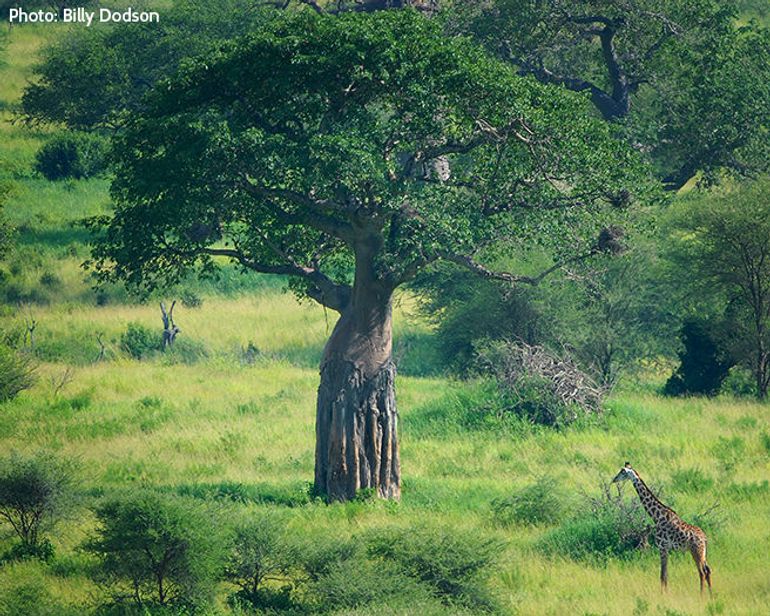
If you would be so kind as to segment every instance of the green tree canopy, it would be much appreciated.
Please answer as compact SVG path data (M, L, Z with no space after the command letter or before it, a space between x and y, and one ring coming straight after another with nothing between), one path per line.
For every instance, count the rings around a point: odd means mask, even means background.
M770 117L770 34L753 23L738 27L736 2L717 0L592 0L576 3L565 0L494 0L487 2L455 0L452 10L446 11L450 31L471 33L497 55L516 66L520 73L533 75L542 82L560 85L570 90L587 93L603 118L626 125L629 141L653 156L668 186L678 188L699 171L713 174L725 168L742 173L766 169L767 153L766 132Z
M631 151L612 139L606 127L585 117L580 99L514 76L510 70L467 43L443 38L437 26L414 13L316 18L307 13L275 22L271 27L195 63L154 92L145 111L134 116L116 145L117 177L112 190L118 209L96 251L100 271L137 283L155 284L160 278L174 280L196 262L210 263L210 256L226 255L248 268L295 275L320 284L322 267L341 283L351 271L348 249L361 232L359 220L370 222L380 234L376 273L396 285L431 260L468 254L495 237L513 234L525 239L543 231L558 233L550 240L572 239L572 246L590 250L604 217L588 216L616 211L644 170Z
M228 39L244 34L256 28L263 19L264 12L247 0L218 0L214 11L211 4L200 0L175 0L172 11L164 12L161 23L145 24L126 24L74 29L45 48L35 70L35 79L25 90L22 100L22 111L28 122L63 123L74 129L115 128L120 126L128 113L140 111L144 94L159 80L176 71L184 59L207 52Z
M669 256L677 268L682 270L681 278L688 281L687 287L698 300L697 312L716 311L719 317L725 316L730 325L730 341L735 357L742 359L754 372L757 395L766 399L770 382L770 180L763 179L750 184L716 193L698 194L675 209L671 215L672 241L669 248Z

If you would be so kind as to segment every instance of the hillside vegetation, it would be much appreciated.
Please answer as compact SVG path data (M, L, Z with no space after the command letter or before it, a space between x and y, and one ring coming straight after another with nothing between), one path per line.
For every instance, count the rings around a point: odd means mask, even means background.
M412 295L399 294L395 320L403 486L400 504L364 497L348 503L327 505L310 495L314 456L314 410L320 354L336 316L283 290L287 283L225 267L219 280L196 281L138 300L116 285L97 291L80 265L88 256L87 234L77 221L110 210L107 179L47 181L32 171L34 155L48 131L15 123L13 114L38 49L58 29L26 26L11 28L0 71L0 178L13 186L4 213L17 231L16 245L0 266L3 298L0 329L26 346L33 323L37 383L13 400L0 404L0 453L45 451L75 462L80 503L52 533L53 559L0 562L0 614L89 614L96 609L103 591L93 578L94 555L81 549L98 525L93 509L111 495L142 489L183 499L192 508L203 506L222 525L241 516L276 516L295 542L311 546L324 540L367 547L353 567L341 560L336 578L327 573L325 607L341 614L477 613L491 605L502 614L751 615L766 613L770 600L768 506L770 499L770 416L766 405L724 397L667 399L657 393L664 379L651 368L641 384L624 383L609 399L605 414L559 430L535 426L496 414L491 385L478 380L460 381L444 375L430 324L418 315ZM709 536L709 558L714 580L714 598L699 595L697 574L688 553L672 557L668 594L660 593L658 552L652 548L620 550L606 534L619 532L596 508L606 497L604 487L627 459L685 520L701 525ZM412 575L404 560L421 536L472 547L475 541L493 541L495 558L455 596L436 581ZM177 300L174 317L181 330L176 351L133 358L124 338L131 323L161 333L159 301ZM401 555L382 555L375 538L383 530L405 530ZM350 596L392 583L394 604L380 607ZM227 605L237 586L224 580L217 585L215 614L250 613ZM294 574L290 568L265 583L277 596ZM309 581L296 592L317 601L318 591ZM0 555L13 546L12 536L0 537ZM620 494L629 503L637 498L629 484Z

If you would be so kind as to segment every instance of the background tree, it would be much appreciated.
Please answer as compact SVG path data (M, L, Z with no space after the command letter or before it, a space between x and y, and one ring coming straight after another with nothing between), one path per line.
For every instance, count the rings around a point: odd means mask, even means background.
M564 0L444 0L260 0L222 0L214 12L197 0L178 0L163 21L149 29L139 24L77 31L49 47L36 71L37 79L23 94L23 113L29 121L64 122L72 128L120 127L126 112L140 110L144 93L159 79L173 72L183 60L216 48L223 41L254 30L277 13L309 8L322 15L410 8L428 15L439 15L449 34L469 34L521 73L589 96L597 112L623 133L630 144L649 155L657 167L657 175L669 189L677 190L696 175L712 182L724 171L747 175L766 170L770 154L764 134L770 118L770 33L753 22L738 27L738 4L733 0L592 0L578 4Z
M45 535L68 514L75 503L74 488L74 468L72 464L45 454L34 456L24 456L14 453L0 460L0 521L9 526L20 541L19 547L13 551L16 555L48 558L54 553L50 542Z
M770 382L770 180L763 180L721 192L699 194L678 207L672 215L672 243L668 254L677 267L683 270L691 282L689 287L696 296L715 306L718 311L728 315L735 326L731 328L732 344L751 348L749 353L736 353L736 357L745 357L755 376L757 394L760 399L766 399Z
M576 3L565 0L494 0L487 2L457 0L446 13L450 31L471 33L500 57L516 66L520 73L588 95L602 118L623 125L631 143L651 154L658 165L660 176L670 188L678 189L699 171L712 174L725 168L742 173L766 169L767 143L763 136L770 107L770 38L767 31L753 24L738 27L736 3L710 0L592 0Z
M484 248L502 236L525 245L536 237L554 242L560 259L568 262L602 250L595 238L608 217L619 215L616 195L646 177L634 154L612 139L606 126L586 118L578 98L518 77L470 43L445 37L438 24L412 11L326 17L307 11L275 21L257 33L191 66L154 92L144 112L134 116L116 141L115 215L90 221L95 230L104 229L95 242L93 267L102 280L120 279L147 286L175 281L195 267L211 269L217 256L233 260L247 270L291 276L293 288L341 314L323 353L317 410L315 490L331 499L351 499L359 488L374 488L382 497L399 497L400 479L394 389L395 370L391 357L393 291L426 265L444 258L482 276L516 283L537 283L542 277L493 272L482 264ZM432 170L438 160L442 173Z
M251 31L263 21L266 10L261 10L248 0L219 0L216 10L211 10L211 4L198 0L175 0L173 9L164 14L163 20L149 28L141 24L124 24L107 27L75 29L46 47L35 70L36 78L25 90L22 100L22 112L28 122L64 123L70 128L83 130L120 128L127 113L141 111L144 94L159 80L174 72L184 59L215 49L222 42Z
M550 277L537 287L511 287L500 281L481 279L448 264L440 264L421 273L409 287L420 296L420 310L436 324L435 336L446 363L452 369L462 374L473 368L478 350L492 341L517 341L546 347L556 354L566 353L603 386L610 387L641 358L669 354L673 351L671 341L678 325L678 313L667 297L668 287L660 282L661 266L648 239L635 237L631 248L623 254L593 259L570 266ZM529 259L514 259L497 268L513 269L532 268L547 257L536 253Z

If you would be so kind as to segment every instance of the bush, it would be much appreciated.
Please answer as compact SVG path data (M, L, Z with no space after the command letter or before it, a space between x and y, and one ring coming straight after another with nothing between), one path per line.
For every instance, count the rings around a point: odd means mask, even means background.
M334 568L347 561L355 559L358 554L356 544L349 539L339 536L325 534L321 535L315 534L311 541L298 541L295 545L295 554L297 565L302 571L306 579L312 582L316 582L326 575Z
M487 591L484 575L495 562L502 547L498 541L482 538L475 534L465 533L453 528L418 527L420 528L392 529L372 532L367 541L368 553L394 564L401 573L428 586L434 594L447 604L456 604L482 611L494 610L494 602Z
M263 514L257 516L251 515L235 528L229 555L225 569L226 578L240 589L233 598L259 608L286 609L291 606L288 589L277 592L271 588L266 588L266 582L283 580L295 561L295 552L285 536L285 522L280 518L271 514Z
M610 557L627 558L649 544L652 538L653 527L638 499L624 500L620 493L613 494L609 485L604 485L601 497L588 499L584 506L571 518L559 527L546 534L539 544L540 549L549 554L555 554L579 560L603 560Z
M669 396L679 396L697 394L712 396L718 393L731 368L735 363L721 346L716 325L707 320L689 319L683 325L680 333L683 349L679 352L680 366L666 382L663 393Z
M70 463L59 460L47 454L27 457L14 453L0 461L0 521L8 522L21 543L21 547L13 549L10 556L30 556L48 559L53 553L52 546L45 536L71 509L75 502L74 493L74 466Z
M727 376L721 385L719 392L737 397L756 397L757 393L756 380L751 371L741 366L733 366L729 371Z
M144 605L199 607L211 604L216 581L223 563L225 542L217 530L221 526L213 522L209 514L189 500L143 491L128 495L115 497L99 505L95 512L100 525L94 537L85 544L85 549L99 557L100 564L95 576L97 581L111 587L115 600Z
M104 139L96 135L84 133L67 132L54 137L41 147L36 154L35 169L47 179L53 181L68 178L78 179L92 177L98 175L106 169L106 161L107 145Z
M183 290L180 294L180 299L183 305L189 308L198 308L202 306L203 302L202 298L194 292L190 290Z
M604 389L597 385L567 357L557 357L543 347L531 346L523 342L499 341L481 346L478 351L478 366L483 372L491 375L498 383L504 406L511 412L536 424L559 427L572 423L583 416L601 413Z
M474 359L474 349L480 340L497 340L514 337L532 343L540 341L546 323L535 301L536 291L530 288L512 288L508 285L498 284L442 263L420 274L411 286L419 295L421 312L437 324L435 334L445 363L462 374L472 370Z
M406 607L416 600L423 601L430 598L429 591L415 579L406 575L391 562L375 561L358 557L333 564L316 583L312 584L308 590L310 601L308 607L312 613L335 610L342 608L346 610L380 605L386 600L391 607L397 606Z
M546 477L542 477L535 482L509 497L493 501L492 506L494 520L498 523L505 526L515 523L536 525L541 524L552 524L560 520L564 511L563 498L554 479Z
M17 352L4 344L0 343L0 403L13 399L21 392L32 387L36 381L35 368L32 359L27 355Z
M134 359L145 359L155 354L161 350L161 344L162 340L160 334L139 323L132 322L128 324L126 332L121 334L120 343L120 348L127 353Z
M54 273L49 271L45 271L39 278L40 284L46 287L51 288L57 288L61 287L62 283L61 279L58 275Z

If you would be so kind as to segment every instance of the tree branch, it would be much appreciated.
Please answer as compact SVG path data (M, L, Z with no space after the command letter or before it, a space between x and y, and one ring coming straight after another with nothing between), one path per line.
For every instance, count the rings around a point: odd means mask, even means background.
M590 91L592 102L606 120L611 120L621 117L622 113L617 103L612 96L591 82L579 78L557 75L539 63L511 56L510 60L519 66L519 75L532 75L543 83L561 85L572 91L577 92Z
M290 202L300 207L301 211L297 212L291 212L278 208L275 212L286 224L304 224L345 241L350 241L353 236L353 230L351 225L326 214L321 210L349 211L346 206L335 201L327 199L320 200L298 192L286 189L264 187L253 183L246 175L240 183L241 188L252 196L261 199L281 199Z
M241 250L226 248L205 248L201 251L207 255L228 257L236 261L246 268L260 273L281 275L296 276L306 280L311 284L307 291L309 296L323 306L341 313L349 303L352 291L349 285L341 284L335 282L316 268L299 265L287 256L287 262L279 265L272 265L257 262L249 258Z
M533 286L537 285L550 274L569 264L584 260L600 252L599 248L595 246L585 253L568 258L558 262L535 276L527 276L517 275L506 272L499 272L491 270L473 260L470 256L453 253L440 253L439 258L455 263L486 279L502 281L512 284L527 284Z
M620 64L614 40L617 31L614 25L607 25L599 34L604 59L613 88L612 98L618 106L618 113L615 117L622 117L627 115L630 109L630 102L628 80Z

